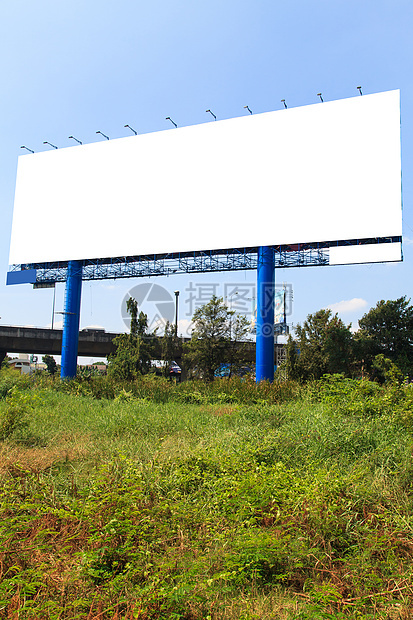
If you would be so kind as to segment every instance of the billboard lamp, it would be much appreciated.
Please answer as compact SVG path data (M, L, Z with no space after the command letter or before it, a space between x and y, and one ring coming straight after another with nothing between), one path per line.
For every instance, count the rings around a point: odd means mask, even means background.
M34 153L34 151L23 145L24 146L22 146L19 148L25 149L32 153Z
M324 102L324 100L322 96L322 95L321 91L320 93L317 93L317 96L320 98L321 102Z
M129 124L124 125L125 128L129 128L136 136L138 132L132 128Z
M97 134L100 134L108 140L110 140L110 138L102 132L100 131L96 131Z
M360 95L364 94L362 92L362 87L361 86L357 86L357 88L359 91Z
M207 108L206 113L210 113L213 116L215 121L217 120L217 118L215 114L209 109L208 110Z
M58 149L58 147L47 141L44 141L43 144L47 144L54 148L54 149Z
M82 142L73 136L69 136L68 139L72 139L79 143L80 145L84 144Z
M244 109L247 109L250 114L252 115L253 113L247 104L246 106L245 104Z
M284 98L283 100L282 98L281 103L283 103L285 109L287 109L287 105Z
M176 123L169 117L166 117L165 121L166 120L170 120L171 122L175 127L176 128L178 127Z

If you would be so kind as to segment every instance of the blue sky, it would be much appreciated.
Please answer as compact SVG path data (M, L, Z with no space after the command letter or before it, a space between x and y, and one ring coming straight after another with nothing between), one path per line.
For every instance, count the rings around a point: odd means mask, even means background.
M325 101L356 96L359 84L365 94L395 89L401 89L402 131L404 262L399 264L289 269L277 271L277 281L291 284L295 293L290 322L302 322L307 314L331 305L346 323L357 324L357 320L380 299L394 299L404 294L412 298L413 222L411 211L413 188L412 116L413 4L407 0L300 0L289 2L274 0L177 1L103 0L37 0L4 0L0 6L0 72L3 91L0 120L0 272L0 324L45 326L51 323L52 290L33 290L30 285L5 287L9 248L17 161L23 144L37 152L50 148L42 144L45 139L60 147L71 146L70 134L86 143L100 140L97 129L114 138L128 135L127 122L140 133L169 129L166 115L182 126L210 121L205 111L208 107L221 119L244 115L246 104L256 113L280 109L284 98L290 108L318 102L317 93L321 91ZM124 329L120 306L126 293L140 281L127 280L85 283L83 289L81 326L98 325L114 331ZM196 287L199 300L213 284L218 294L224 294L224 284L254 285L254 272L245 272L152 279L170 292L181 290L182 330L188 317L190 289ZM56 310L63 310L64 284L57 285ZM170 216L179 220L179 212ZM157 311L147 306L148 313Z

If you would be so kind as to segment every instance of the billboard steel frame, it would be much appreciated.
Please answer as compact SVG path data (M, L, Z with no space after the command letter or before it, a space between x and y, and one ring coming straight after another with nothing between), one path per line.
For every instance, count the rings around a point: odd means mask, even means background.
M110 258L87 259L80 262L82 266L82 280L93 280L163 276L178 274L201 273L257 269L257 257L258 247L203 251L141 256L129 256ZM331 247L401 242L401 236L369 238L286 245L268 246L274 250L275 268L286 268L312 266L329 266L329 251ZM67 270L69 261L61 262L34 263L11 266L11 272L36 271L35 278L36 283L44 283L63 282L67 280Z

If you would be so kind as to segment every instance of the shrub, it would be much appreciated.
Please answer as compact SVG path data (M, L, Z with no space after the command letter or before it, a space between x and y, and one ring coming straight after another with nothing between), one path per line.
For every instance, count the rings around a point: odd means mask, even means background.
M28 427L29 423L28 418L28 413L34 408L35 397L29 393L25 394L19 391L17 386L13 386L6 396L6 407L0 418L0 440L9 439Z

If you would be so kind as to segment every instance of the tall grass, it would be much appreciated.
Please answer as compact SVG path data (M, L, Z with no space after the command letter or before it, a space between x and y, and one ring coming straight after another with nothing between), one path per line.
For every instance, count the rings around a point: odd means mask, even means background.
M401 385L379 386L332 376L305 388L292 384L254 386L251 382L221 380L211 385L196 383L174 385L151 378L132 384L118 385L106 380L61 383L37 378L33 383L0 374L0 420L19 420L0 444L0 618L78 619L221 619L410 618L413 610L412 564L413 548L412 487L413 416L411 387Z
M300 387L295 381L278 381L271 383L264 381L257 385L252 377L224 379L217 379L213 382L206 382L198 380L193 380L180 383L171 382L165 378L159 377L152 374L145 375L133 382L129 382L116 380L111 377L79 377L73 380L61 382L59 378L40 374L33 379L36 384L51 387L58 391L80 395L89 395L98 398L112 399L117 397L126 400L131 397L147 399L157 403L168 402L178 402L199 404L215 402L220 403L232 403L271 404L289 400L299 393Z

